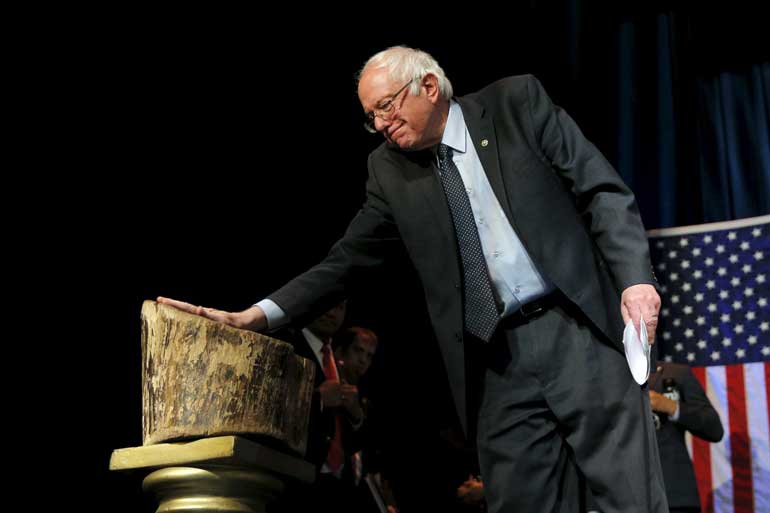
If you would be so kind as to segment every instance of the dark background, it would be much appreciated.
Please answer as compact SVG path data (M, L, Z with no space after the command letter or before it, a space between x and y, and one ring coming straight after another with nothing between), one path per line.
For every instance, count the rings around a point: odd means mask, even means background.
M107 472L111 450L141 445L141 387L139 315L142 301L162 295L229 310L244 309L323 257L362 203L367 155L380 141L363 131L353 75L371 54L397 43L425 49L440 62L460 96L510 74L534 73L604 153L616 163L618 72L623 63L618 34L620 24L631 22L645 28L662 13L676 12L678 23L686 24L687 75L694 79L766 60L767 44L756 13L725 5L695 12L685 4L664 3L606 11L580 2L516 2L503 14L484 4L474 7L489 12L461 15L454 30L445 16L422 17L395 3L351 17L341 7L278 13L194 10L89 12L88 21L76 22L50 50L62 91L57 114L60 149L71 165L56 171L47 189L55 212L47 221L52 233L45 242L59 289L42 291L64 309L77 306L79 313L55 324L65 335L52 357L66 367L67 382L75 390L54 401L67 446L77 447L78 479L66 487L82 507L113 511L153 511L140 491L142 475ZM371 392L383 414L384 445L391 450L393 470L426 488L442 463L436 436L439 425L453 421L438 350L427 327L421 293L405 259L397 259L382 275L352 292L350 320L376 329L384 343L373 368ZM697 198L684 198L677 225L704 220ZM638 192L642 212L655 219L656 194L654 190ZM648 58L641 43L633 58L643 64Z

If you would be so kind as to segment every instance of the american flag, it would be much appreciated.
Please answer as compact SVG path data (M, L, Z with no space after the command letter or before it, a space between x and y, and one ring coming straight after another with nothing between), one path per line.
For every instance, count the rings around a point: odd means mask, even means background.
M694 464L703 511L723 513L770 513L770 246L770 215L730 222L648 231L653 263L661 288L662 304L657 337L659 357L665 360L690 365L720 417L726 433L721 442L712 444L687 434L687 443Z

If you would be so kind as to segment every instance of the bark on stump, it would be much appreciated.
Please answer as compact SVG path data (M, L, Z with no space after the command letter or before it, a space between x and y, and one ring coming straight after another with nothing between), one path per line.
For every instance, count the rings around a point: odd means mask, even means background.
M237 329L151 301L145 301L142 308L142 338L143 446L177 440L235 434L255 435L276 441L301 455L305 454L310 404L313 390L314 366L309 360L296 356L290 344L254 332Z

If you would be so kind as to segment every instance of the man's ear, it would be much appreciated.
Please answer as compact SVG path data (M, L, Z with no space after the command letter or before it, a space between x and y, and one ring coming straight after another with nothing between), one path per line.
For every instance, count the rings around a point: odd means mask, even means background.
M421 88L425 90L426 96L431 102L435 104L438 100L440 98L440 94L438 84L438 79L433 73L427 73L421 80L420 84Z

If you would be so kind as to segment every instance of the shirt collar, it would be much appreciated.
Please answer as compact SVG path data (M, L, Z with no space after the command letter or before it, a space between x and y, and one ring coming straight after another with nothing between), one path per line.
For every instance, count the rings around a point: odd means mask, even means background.
M302 332L310 347L320 362L322 363L322 348L324 344L320 338L307 328L303 328Z
M441 143L450 147L455 151L461 153L466 153L466 127L460 105L453 100L450 100L450 104L448 116Z

